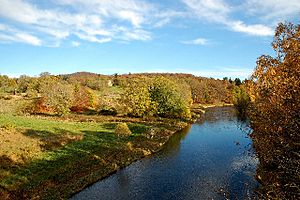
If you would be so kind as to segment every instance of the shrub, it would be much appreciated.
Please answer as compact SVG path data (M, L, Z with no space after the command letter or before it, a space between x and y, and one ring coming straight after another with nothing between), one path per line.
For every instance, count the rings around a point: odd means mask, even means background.
M132 134L126 123L119 123L116 128L115 131L115 135L119 137L126 137L131 135Z

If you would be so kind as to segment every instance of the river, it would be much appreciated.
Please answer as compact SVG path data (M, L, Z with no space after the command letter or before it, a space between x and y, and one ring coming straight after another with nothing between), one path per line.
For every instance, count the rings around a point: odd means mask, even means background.
M223 107L221 108L209 108L202 119L190 126L172 136L161 152L143 159L134 163L110 176L94 184L75 195L71 198L72 200L95 199L114 199L118 200L131 199L151 199L155 200L160 199L249 199L253 198L254 190L258 185L254 177L256 168L258 161L252 148L252 142L247 134L251 131L246 125L237 119L234 109L229 107Z

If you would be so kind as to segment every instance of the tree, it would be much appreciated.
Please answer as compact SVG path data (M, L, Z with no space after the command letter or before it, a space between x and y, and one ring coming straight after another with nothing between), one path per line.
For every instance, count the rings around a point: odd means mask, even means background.
M240 86L242 83L240 79L239 78L235 78L235 80L234 81L236 86Z
M74 96L74 100L70 109L72 111L78 112L82 112L88 110L92 110L96 108L97 104L97 99L95 93L90 89L80 85L78 84L74 86L74 91L75 95Z
M268 55L263 55L258 59L256 68L251 78L252 82L248 86L253 103L250 114L251 125L254 130L253 134L255 147L260 159L260 165L259 170L262 172L271 167L276 169L276 173L261 173L260 176L265 187L266 193L272 194L267 198L276 199L296 199L300 192L299 183L299 169L300 163L299 159L300 123L300 50L300 25L294 25L290 23L280 23L276 29L274 40L272 44L273 48L277 52L277 57L272 57Z
M113 82L113 86L119 86L119 82L118 75L116 72L114 75Z
M39 76L42 77L47 77L51 76L51 73L47 72L42 72L42 74L41 72Z
M18 91L22 93L25 93L29 88L31 81L32 78L28 76L24 75L21 75L17 80L18 87Z
M246 112L248 107L250 103L250 98L246 90L243 86L234 86L233 93L233 101L234 105L238 111L241 117L244 118L246 117Z
M151 101L149 90L149 84L146 80L141 79L137 80L131 80L125 88L124 94L122 96L122 101L125 105L126 109L126 111L129 115L139 117L147 116L151 116L155 114L156 112L156 108L155 104Z
M182 87L169 79L163 77L159 77L154 79L150 87L150 93L151 101L155 102L157 106L157 113L159 116L177 118L190 118L191 116L190 110L189 106L190 106L192 102L191 93L190 89L186 91L186 87Z
M0 75L0 92L12 92L16 89L17 85L16 80L8 77L9 76L4 75Z
M40 111L48 113L46 112L62 115L69 113L71 107L74 99L74 90L72 86L58 82L57 83L53 82L51 82L41 87L41 97L37 102L37 107L45 110Z

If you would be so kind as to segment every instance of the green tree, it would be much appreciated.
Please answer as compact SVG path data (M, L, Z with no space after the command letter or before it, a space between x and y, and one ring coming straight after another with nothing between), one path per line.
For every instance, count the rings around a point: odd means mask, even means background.
M245 117L246 116L246 112L250 103L250 98L245 88L241 86L235 86L233 89L233 101L234 105L237 109L241 117Z
M191 116L190 109L189 107L192 101L191 95L191 91L189 89L187 92L185 88L182 88L182 91L179 85L169 79L163 77L159 77L154 79L150 87L150 93L151 101L155 102L157 106L157 114L160 116L166 117L185 118L190 118Z
M149 84L146 80L140 79L136 80L133 80L129 82L125 88L124 94L122 96L122 101L125 105L126 111L129 115L139 117L147 116L151 116L155 114L156 112L156 105L151 100L149 90Z
M236 86L240 86L242 83L240 79L239 78L235 78L235 80L234 81Z

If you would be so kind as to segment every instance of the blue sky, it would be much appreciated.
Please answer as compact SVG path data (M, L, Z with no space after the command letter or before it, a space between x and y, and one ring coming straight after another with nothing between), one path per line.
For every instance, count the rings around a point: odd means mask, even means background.
M146 72L166 72L189 73L199 76L221 78L226 76L245 78L249 76L254 68L257 57L263 54L273 54L270 43L272 42L275 27L278 22L287 21L299 23L300 9L300 0L294 0L173 0L0 0L0 73L15 77L25 74L34 76L46 71L55 74L71 73L78 71L86 71L104 74Z

